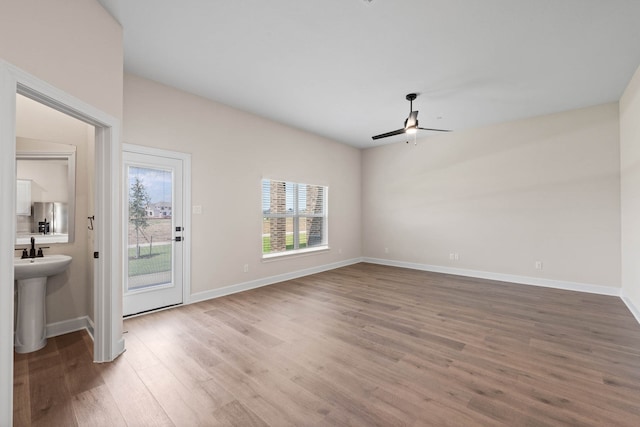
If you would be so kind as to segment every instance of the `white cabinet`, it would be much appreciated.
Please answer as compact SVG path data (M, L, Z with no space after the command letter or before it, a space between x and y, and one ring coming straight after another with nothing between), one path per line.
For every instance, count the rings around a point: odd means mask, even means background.
M16 215L31 216L31 180L26 180L18 179L16 187L17 188L16 211Z

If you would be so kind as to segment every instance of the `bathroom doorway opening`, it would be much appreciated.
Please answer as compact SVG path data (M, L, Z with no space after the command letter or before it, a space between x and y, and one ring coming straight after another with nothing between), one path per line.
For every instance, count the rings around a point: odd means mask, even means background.
M111 278L117 278L117 261L119 255L118 238L118 217L113 211L119 206L118 193L118 175L119 169L117 140L119 133L119 121L115 119L44 83L34 82L18 83L16 87L16 98L18 94L93 126L95 130L94 169L94 206L95 210L94 235L93 297L94 301L93 314L94 361L99 362L111 361L124 351L124 341L122 337L121 308L120 293Z
M46 337L52 337L85 328L93 335L93 269L94 233L88 225L87 217L94 214L95 127L21 95L16 98L16 116L17 184L27 184L27 190L17 197L16 230L16 244L18 249L28 245L29 239L34 239L34 246L41 248L45 258L51 255L60 254L71 256L72 260L65 274L50 278L46 286ZM25 307L25 301L18 301L17 307Z

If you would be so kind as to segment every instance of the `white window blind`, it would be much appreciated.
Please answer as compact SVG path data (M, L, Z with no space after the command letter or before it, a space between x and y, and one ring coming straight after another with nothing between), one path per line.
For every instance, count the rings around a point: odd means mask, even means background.
M287 253L293 251L303 251L327 248L327 197L328 187L313 185L264 179L262 183L262 200L263 222L262 238L263 256Z

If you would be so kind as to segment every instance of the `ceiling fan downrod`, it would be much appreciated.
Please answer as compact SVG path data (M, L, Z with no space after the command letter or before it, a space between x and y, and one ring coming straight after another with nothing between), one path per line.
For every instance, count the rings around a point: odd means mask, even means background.
M417 98L417 94L415 93L411 93L406 95L406 100L410 101L410 112L413 111L412 106L412 102Z

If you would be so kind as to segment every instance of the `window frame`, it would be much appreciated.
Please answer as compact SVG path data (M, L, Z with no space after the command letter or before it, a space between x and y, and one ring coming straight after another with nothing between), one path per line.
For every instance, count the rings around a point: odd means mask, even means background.
M261 232L262 240L262 247L261 252L263 260L285 257L300 254L305 254L314 252L325 251L329 249L328 234L328 195L329 187L325 185L311 184L276 179L262 178L261 183L262 221L264 223L265 219L278 218L292 219L293 223L293 248L275 252L264 252L264 240L265 234ZM264 189L266 185L270 187L274 183L285 183L285 188L290 185L293 186L293 190L292 211L283 213L266 213L264 207L266 202L270 207L272 200L269 192L269 199L265 201L265 194ZM300 221L310 218L322 218L322 229L321 233L322 239L321 243L313 246L300 248ZM322 213L301 213L299 208L300 188L310 186L322 188ZM272 230L270 230L269 236L273 235ZM264 231L264 224L260 229ZM285 201L286 199L286 188L285 190Z

